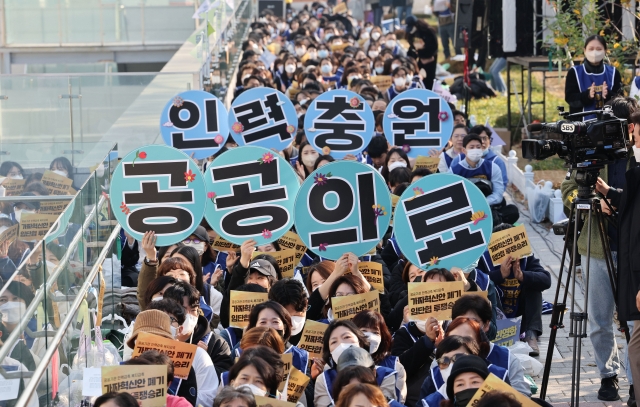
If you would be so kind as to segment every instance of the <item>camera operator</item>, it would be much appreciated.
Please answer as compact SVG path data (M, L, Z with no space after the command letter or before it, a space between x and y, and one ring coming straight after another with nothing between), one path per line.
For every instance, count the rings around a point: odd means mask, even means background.
M601 384L597 397L601 400L610 401L619 400L617 376L619 372L620 366L613 325L614 308L615 304L605 260L603 245L598 232L596 228L592 228L590 243L589 292L589 298L599 300L589 302L588 307L589 334L594 350L596 364L601 376ZM608 165L602 170L595 189L610 200L609 194L615 194L616 189L624 189L625 181L625 173L633 159L632 154L630 158L620 159ZM636 100L632 98L617 97L610 102L614 116L618 118L626 119L639 108ZM570 207L577 194L578 185L575 181L575 170L569 180L564 180L561 186L563 202L566 207ZM583 265L587 265L587 234L586 229L588 223L585 218L582 231L578 239L578 250ZM607 221L609 244L615 264L618 250L618 231ZM604 213L610 213L607 205L601 199L601 206ZM627 367L627 375L630 385L633 386L629 369ZM596 224L596 219L592 218L592 225ZM633 398L633 389L629 394ZM631 133L631 124L628 131Z
M608 194L612 196L612 204L618 207L619 243L618 251L617 290L618 317L620 320L635 321L640 320L640 252L636 250L634 243L640 239L640 170L638 164L640 160L640 111L636 111L629 118L630 127L633 127L633 158L630 159L631 163L630 168L626 173L626 185L622 191L611 189ZM633 377L640 378L640 329L634 329L628 346L629 364ZM640 388L635 397L636 401L640 393Z

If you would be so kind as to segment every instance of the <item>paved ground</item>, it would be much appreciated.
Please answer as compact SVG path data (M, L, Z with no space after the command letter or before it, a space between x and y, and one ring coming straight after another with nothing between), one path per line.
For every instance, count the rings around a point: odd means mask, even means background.
M597 394L600 384L600 377L596 367L593 355L593 348L589 339L583 339L582 344L581 372L580 385L580 406L626 406L629 390L629 386L624 369L626 350L626 343L622 334L618 332L616 326L617 341L620 359L623 364L619 377L621 401L615 402L603 402L597 399ZM551 370L546 400L555 406L568 406L571 398L571 381L573 346L573 338L569 338L569 316L567 312L564 322L565 328L558 330L554 350ZM550 271L552 278L552 287L543 294L543 298L548 302L553 303L557 286L560 263L564 241L561 236L556 236L544 226L532 223L524 206L518 205L521 213L520 222L524 223L534 252L546 269ZM543 315L543 326L545 330L539 342L541 354L539 359L544 365L549 345L549 325L552 315ZM582 288L582 281L580 277L576 289L577 308L581 309L584 300ZM542 372L538 377L533 378L540 389L542 382ZM567 281L565 273L563 280Z

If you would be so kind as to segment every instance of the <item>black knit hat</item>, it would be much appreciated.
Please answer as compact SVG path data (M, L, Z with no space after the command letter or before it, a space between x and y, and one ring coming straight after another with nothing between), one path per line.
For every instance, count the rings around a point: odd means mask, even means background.
M478 356L472 355L465 355L456 359L454 363L446 384L447 395L450 401L454 399L454 389L453 389L455 378L459 375L466 372L472 372L476 373L484 379L489 375L487 363L485 360Z

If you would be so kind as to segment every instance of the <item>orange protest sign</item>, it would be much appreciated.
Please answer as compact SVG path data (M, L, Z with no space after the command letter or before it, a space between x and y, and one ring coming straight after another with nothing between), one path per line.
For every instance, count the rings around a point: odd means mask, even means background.
M464 289L464 283L461 281L453 282L430 282L408 283L408 303L412 319L425 320L430 317L434 317L439 320L446 320L451 319L451 310L455 301L463 295Z
M5 196L16 196L21 195L24 189L25 183L26 182L24 179L20 179L4 178L1 184L5 189Z
M55 173L51 171L45 171L42 178L41 182L46 186L49 191L50 195L70 195L75 191L71 188L73 181L68 178Z
M359 312L367 309L379 312L380 308L379 291L371 291L366 293L331 298L332 306L332 311L335 319L340 320L347 319L351 319Z
M437 172L440 159L439 157L435 157L417 156L414 166L414 170L416 169L425 168L433 173Z
M295 257L295 249L287 249L274 252L254 252L252 255L252 259L261 254L266 254L274 257L277 263L284 278L293 278L294 274L295 264L296 266Z
M165 407L167 395L167 365L118 365L116 366L104 366L101 371L102 381L102 393L119 392L126 392L130 394L137 400L141 407Z
M493 233L488 246L489 253L494 266L500 265L505 258L509 255L513 258L518 259L532 255L532 250L527 238L526 230L524 225L519 225L519 226Z
M370 77L370 80L374 86L376 86L380 92L385 92L392 85L393 81L393 77L389 75L376 75Z
M365 278L374 289L381 292L384 292L384 288L383 273L382 264L376 262L371 261L367 262L358 262L358 269Z
M219 251L225 252L230 251L235 251L237 250L241 247L232 243L219 236L218 236L211 245L214 250Z
M513 395L518 402L520 402L523 407L535 407L539 405L518 391L493 374L491 372L482 385L477 391L467 406L476 406L480 399L486 395L489 392L493 390L506 393Z
M310 359L321 357L322 351L324 333L329 325L311 320L306 320L300 341L298 347L309 352Z
M171 358L174 364L174 375L179 378L187 379L197 350L197 346L183 342L166 338L148 333L142 332L137 336L135 347L133 351L132 357L136 357L149 350L155 350L161 353L165 354Z
M9 242L11 243L17 239L18 233L19 225L15 225L8 227L5 231L0 234L0 243Z
M231 290L230 293L230 315L229 326L237 328L245 328L249 323L249 315L254 306L268 300L268 293L261 293L238 291Z
M54 215L35 213L32 214L28 213L23 213L20 218L19 229L19 240L31 241L42 240L58 218L58 215Z
M299 236L293 231L289 231L282 236L277 242L281 248L291 249L295 250L295 260L296 266L300 261L305 252L306 252L307 248L304 244Z

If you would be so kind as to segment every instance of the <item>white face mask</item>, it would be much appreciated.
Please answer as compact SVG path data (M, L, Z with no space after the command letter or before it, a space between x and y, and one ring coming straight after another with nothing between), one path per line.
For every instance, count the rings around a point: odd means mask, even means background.
M190 243L186 245L192 247L193 247L201 257L204 252L205 246L205 242L201 242L196 244L194 243Z
M338 360L342 353L347 349L353 346L355 346L355 344L349 343L340 343L332 352L331 350L332 359L336 364Z
M163 296L159 296L157 297L153 297L151 301L153 302L154 301L159 301L163 300Z
M67 173L65 171L59 170L50 170L54 173L61 176L66 177L67 177Z
M388 48L392 48L395 47L395 41L393 40L387 40L385 44Z
M21 175L12 175L14 176L10 176L7 178L21 180L23 179L23 176Z
M443 379L445 383L446 384L451 372L453 366L453 362L449 364L449 366L445 369L440 369L440 372Z
M170 326L171 333L174 339L176 337L177 331L179 329L173 326ZM152 299L152 301L158 300L156 299Z
M634 145L635 146L632 146L635 158L637 163L640 163L640 148L639 148Z
M280 74L282 74L284 71L284 67L283 65L279 65L277 69Z
M182 328L180 333L183 335L192 333L197 325L198 317L195 316L191 314L187 314L184 323L181 325L181 329Z
M17 221L20 222L22 213L23 214L32 214L36 212L34 211L26 210L16 209L18 210L14 210L14 214Z
M305 323L305 317L297 316L291 316L292 327L291 330L291 336L294 336L299 334L303 330Z
M599 64L604 58L605 52L604 50L591 50L585 52L585 56L587 60L591 63L595 64Z
M406 79L402 77L398 77L394 78L394 85L397 87L404 87L406 84Z
M373 59L374 58L376 58L379 54L379 52L377 51L369 51L369 57Z
M290 64L289 64L285 66L285 68L286 72L290 74L294 73L296 69L296 65Z
M375 353L378 349L381 343L381 335L376 334L371 332L364 332L365 337L367 337L370 343L369 353L371 354Z
M56 264L48 260L47 259L46 264L47 270L49 273L54 270L57 266Z
M307 51L303 48L296 48L295 51L296 55L299 57L303 56L306 52Z
M466 151L466 155L469 160L474 163L476 163L481 159L482 155L482 149L469 149L467 150Z
M371 37L372 39L377 41L380 37L382 35L378 32L375 32L371 34Z
M407 167L407 163L403 161L396 161L391 164L389 164L388 169L389 172L397 168L405 168Z
M426 332L426 320L415 320L417 321L413 321L418 329L422 332Z
M391 67L392 72L394 70L400 66L399 64L392 64Z
M258 396L263 397L267 394L266 390L261 389L256 386L257 385L251 384L243 384L238 386L234 388L238 389L243 387L248 389L254 396Z
M309 55L309 59L314 60L318 59L317 58L317 53L315 52L309 52L308 55Z
M364 31L366 32L364 32L360 35L360 39L367 40L365 39L369 39L370 36L368 32Z
M316 154L309 154L302 156L302 158L301 159L303 164L308 167L313 167L318 157L318 155Z
M0 306L0 313L2 313L2 321L6 323L15 324L19 322L24 315L26 310L25 304L22 302L18 302L10 301L1 305Z
M328 50L322 49L318 51L318 55L320 58L324 58L328 57L329 53Z

